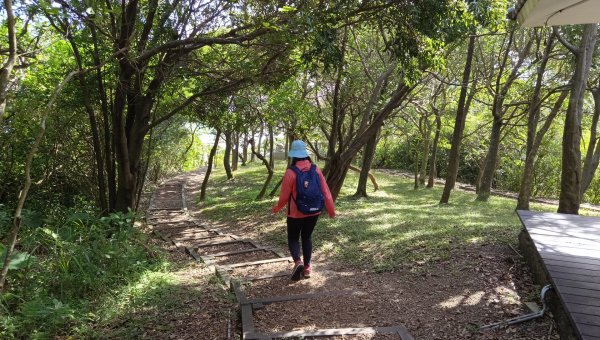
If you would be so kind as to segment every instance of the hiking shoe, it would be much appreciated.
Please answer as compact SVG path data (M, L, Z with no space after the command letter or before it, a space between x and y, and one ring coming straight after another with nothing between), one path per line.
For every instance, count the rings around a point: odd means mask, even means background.
M304 271L304 266L301 262L299 263L295 263L292 273L291 278L292 281L297 281L301 279Z
M311 274L311 265L308 265L304 267L304 269L303 274L304 278L310 278Z

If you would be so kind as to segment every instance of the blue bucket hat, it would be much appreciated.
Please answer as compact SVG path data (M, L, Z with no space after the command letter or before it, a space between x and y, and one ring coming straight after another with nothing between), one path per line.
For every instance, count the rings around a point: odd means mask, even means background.
M306 143L300 140L296 140L291 143L291 147L289 153L288 152L288 157L293 158L304 158L309 157L309 155L306 149Z

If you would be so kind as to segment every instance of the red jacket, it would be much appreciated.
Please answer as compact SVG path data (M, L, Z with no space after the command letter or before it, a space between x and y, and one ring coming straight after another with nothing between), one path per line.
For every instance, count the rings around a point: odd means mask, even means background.
M296 198L296 175L293 170L287 169L284 175L281 187L280 195L278 203L272 208L273 213L276 213L287 206L291 194L294 201ZM335 217L335 208L333 199L325 179L320 169L317 166L316 170L320 178L321 184L321 188L325 201L325 207L328 213L331 218ZM300 218L322 214L320 212L313 214L304 214L297 209L296 204L289 204L290 208L288 214L289 217L296 218ZM311 162L307 160L297 161L296 166L303 172L308 172L311 166Z

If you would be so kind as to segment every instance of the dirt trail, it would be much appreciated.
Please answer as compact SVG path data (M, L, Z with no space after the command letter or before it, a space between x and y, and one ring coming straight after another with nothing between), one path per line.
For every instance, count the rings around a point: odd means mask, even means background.
M288 276L292 265L285 249L279 249L270 245L248 225L220 224L205 220L191 205L196 199L203 174L200 170L176 177L162 185L153 196L148 213L148 220L155 233L165 240L190 254L190 259L200 262L216 272L235 293L240 317L241 333L245 339L283 338L368 339L559 339L551 317L546 317L511 327L482 332L478 331L479 326L530 313L523 305L524 301L538 301L528 269L510 248L491 245L458 246L453 250L449 261L424 265L412 265L393 272L381 273L369 272L318 258L314 265L314 273L311 278L292 283ZM222 338L233 337L229 329ZM216 339L199 335L195 338Z

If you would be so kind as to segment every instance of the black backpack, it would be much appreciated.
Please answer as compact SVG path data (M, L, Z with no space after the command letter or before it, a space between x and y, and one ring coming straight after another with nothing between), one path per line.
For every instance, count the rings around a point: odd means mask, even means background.
M316 164L311 164L310 170L306 172L303 172L295 166L291 166L290 169L296 173L296 198L295 200L298 210L304 214L314 214L322 211L324 207L324 197L321 188L320 177L316 170Z

